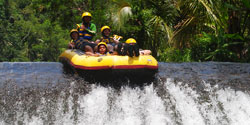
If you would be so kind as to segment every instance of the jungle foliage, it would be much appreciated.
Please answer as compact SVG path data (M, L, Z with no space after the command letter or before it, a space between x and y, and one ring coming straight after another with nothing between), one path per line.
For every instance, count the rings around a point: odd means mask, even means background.
M209 61L250 62L250 0L154 0L51 0L0 0L0 62L5 61L57 61L60 53L66 49L67 45L70 40L69 31L81 22L81 14L86 11L90 11L93 17L91 22L95 23L98 29L98 34L94 39L101 37L100 30L101 26L106 25L110 26L113 34L117 34L124 37L122 42L131 37L135 38L141 48L152 50L152 55L160 61L169 62Z

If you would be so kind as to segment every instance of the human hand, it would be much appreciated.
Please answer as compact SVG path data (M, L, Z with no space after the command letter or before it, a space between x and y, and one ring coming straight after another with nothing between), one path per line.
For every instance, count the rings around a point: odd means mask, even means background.
M122 36L114 35L113 39L118 41L123 38Z
M96 53L94 55L95 57L99 57L100 55Z
M71 43L69 43L68 46L69 49L74 49L75 47L75 45Z
M100 39L97 39L95 42L95 44L98 44L100 41Z
M85 25L81 25L81 27L83 30L87 30L86 29Z

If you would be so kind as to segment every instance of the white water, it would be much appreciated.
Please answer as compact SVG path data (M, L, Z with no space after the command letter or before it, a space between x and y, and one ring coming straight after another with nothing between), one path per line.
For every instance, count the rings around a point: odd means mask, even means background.
M48 105L50 100L43 98L43 105L40 105L37 111L38 113L30 118L28 116L25 112L18 112L17 118L15 124L18 124L18 121L22 121L22 123L32 125L38 125L47 124L50 120L57 125L69 125L73 124L86 125L151 125L181 124L186 125L203 125L207 124L214 125L222 124L239 125L250 125L250 95L246 92L236 91L229 88L223 89L219 89L218 86L211 87L208 83L203 83L206 87L203 93L195 91L190 87L181 83L174 83L171 79L167 79L167 82L161 83L163 88L155 88L153 84L146 86L142 89L128 87L124 86L121 90L94 85L91 86L91 91L84 95L75 95L73 91L70 91L70 96L66 99L68 110L64 113L65 108L64 101L65 93L61 91L60 96L55 105ZM165 90L165 94L156 94L159 89ZM77 101L73 100L76 96L78 97ZM70 84L73 86L74 82Z

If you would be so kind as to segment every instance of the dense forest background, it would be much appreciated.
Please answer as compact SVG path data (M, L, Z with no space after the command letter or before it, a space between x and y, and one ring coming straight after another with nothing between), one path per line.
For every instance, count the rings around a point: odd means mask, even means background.
M100 28L104 25L109 25L112 29L112 33L120 35L124 37L122 42L131 37L135 38L139 44L140 48L152 50L152 54L158 61L171 62L208 61L250 62L250 0L0 0L0 62L5 61L57 61L61 52L65 50L70 39L69 32L72 28L76 28L76 24L81 22L81 14L88 10L92 15L92 22L96 24L98 33L95 39L100 37Z

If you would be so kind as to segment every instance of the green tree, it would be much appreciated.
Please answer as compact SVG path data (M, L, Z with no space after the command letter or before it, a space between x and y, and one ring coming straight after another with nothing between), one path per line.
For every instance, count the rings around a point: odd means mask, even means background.
M93 16L92 20L97 26L98 35L95 37L98 38L101 36L100 29L103 25L111 25L112 33L124 36L123 41L131 37L135 38L140 47L144 49L148 49L152 50L152 55L156 57L159 61L173 61L177 62L190 61L227 61L250 62L250 4L249 0L156 0L86 0L55 0L51 1L43 0L0 0L0 54L0 61L56 61L61 52L65 50L68 42L70 40L69 31L77 24L81 22L81 14L86 11L91 12Z

